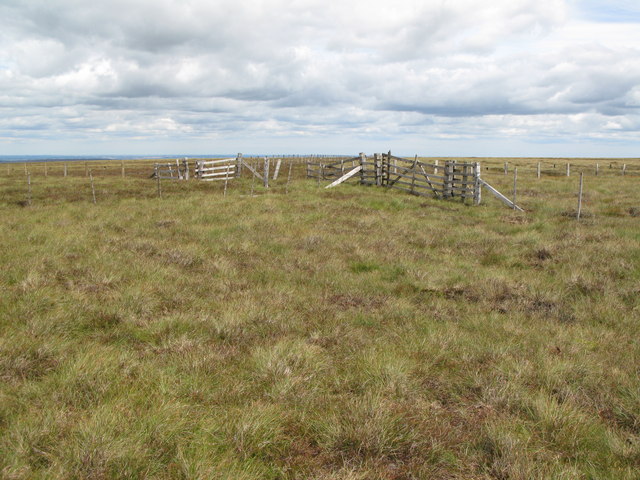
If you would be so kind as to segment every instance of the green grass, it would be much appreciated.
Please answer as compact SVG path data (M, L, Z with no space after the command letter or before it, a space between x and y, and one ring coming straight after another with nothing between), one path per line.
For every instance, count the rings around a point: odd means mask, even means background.
M575 221L577 176L548 175L537 181L534 163L520 163L518 198L526 213L513 212L485 193L481 207L411 196L402 192L348 184L329 191L303 179L299 166L286 196L283 176L268 193L245 178L231 183L225 198L220 184L163 182L163 199L157 198L153 179L96 175L97 205L93 205L88 178L33 175L32 206L26 206L26 185L21 165L0 176L0 291L0 478L57 478L386 479L434 478L495 479L634 479L640 468L640 219L638 176L585 176L584 219ZM483 176L506 195L510 193L511 178L496 160Z

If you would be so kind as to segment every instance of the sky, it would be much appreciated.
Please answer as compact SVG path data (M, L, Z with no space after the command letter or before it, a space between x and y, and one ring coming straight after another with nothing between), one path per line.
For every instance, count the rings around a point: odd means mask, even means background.
M640 157L640 2L636 0L105 0L0 0L0 155L150 155L234 153L257 154L392 152L400 155L453 156Z

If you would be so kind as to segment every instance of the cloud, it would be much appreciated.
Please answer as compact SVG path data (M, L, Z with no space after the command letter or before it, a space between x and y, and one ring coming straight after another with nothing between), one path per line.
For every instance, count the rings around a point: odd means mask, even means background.
M119 0L88 2L80 0L6 0L0 8L0 137L14 145L36 138L58 138L61 145L116 137L125 149L128 131L134 139L170 138L182 146L211 139L249 142L269 135L326 139L339 139L347 132L354 143L373 138L518 138L536 143L541 137L624 138L632 145L638 133L637 113L640 106L640 47L636 44L637 24L608 21L610 16L636 7L621 0L605 14L607 4L584 0L455 0L370 0L366 1L272 0L235 1Z

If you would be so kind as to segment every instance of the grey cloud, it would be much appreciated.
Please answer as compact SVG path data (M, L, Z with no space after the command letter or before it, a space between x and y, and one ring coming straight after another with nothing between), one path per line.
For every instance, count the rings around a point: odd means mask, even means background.
M568 115L583 114L592 120L578 124L584 133L607 129L630 133L639 124L621 120L637 114L640 77L640 49L632 47L603 46L595 49L585 40L543 50L536 47L545 37L561 34L570 11L562 0L424 2L419 0L334 2L269 0L264 2L148 0L114 0L101 2L25 0L4 2L0 9L0 110L5 119L0 124L3 132L40 131L72 137L125 135L128 130L138 136L174 135L187 138L236 132L251 134L262 131L297 135L304 131L340 135L345 129L357 135L395 134L480 135L484 132L578 132ZM605 116L617 119L608 124Z

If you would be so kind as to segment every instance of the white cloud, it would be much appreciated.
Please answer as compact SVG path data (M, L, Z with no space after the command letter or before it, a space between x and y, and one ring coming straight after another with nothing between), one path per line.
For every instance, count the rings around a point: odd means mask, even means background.
M411 145L429 138L487 139L495 143L495 153L500 153L499 139L510 138L533 142L608 138L626 141L630 150L637 147L640 70L638 23L598 21L596 1L558 0L406 0L298 1L272 0L238 1L118 0L87 2L79 0L5 0L0 9L0 137L14 145L40 138L59 138L59 146L96 142L113 135L123 150L127 147L127 132L137 139L147 139L151 146L160 136L185 149L213 138L229 145L241 138L248 150L268 136L302 138L322 147L345 144L345 131L355 150L363 149L358 142L405 140Z

